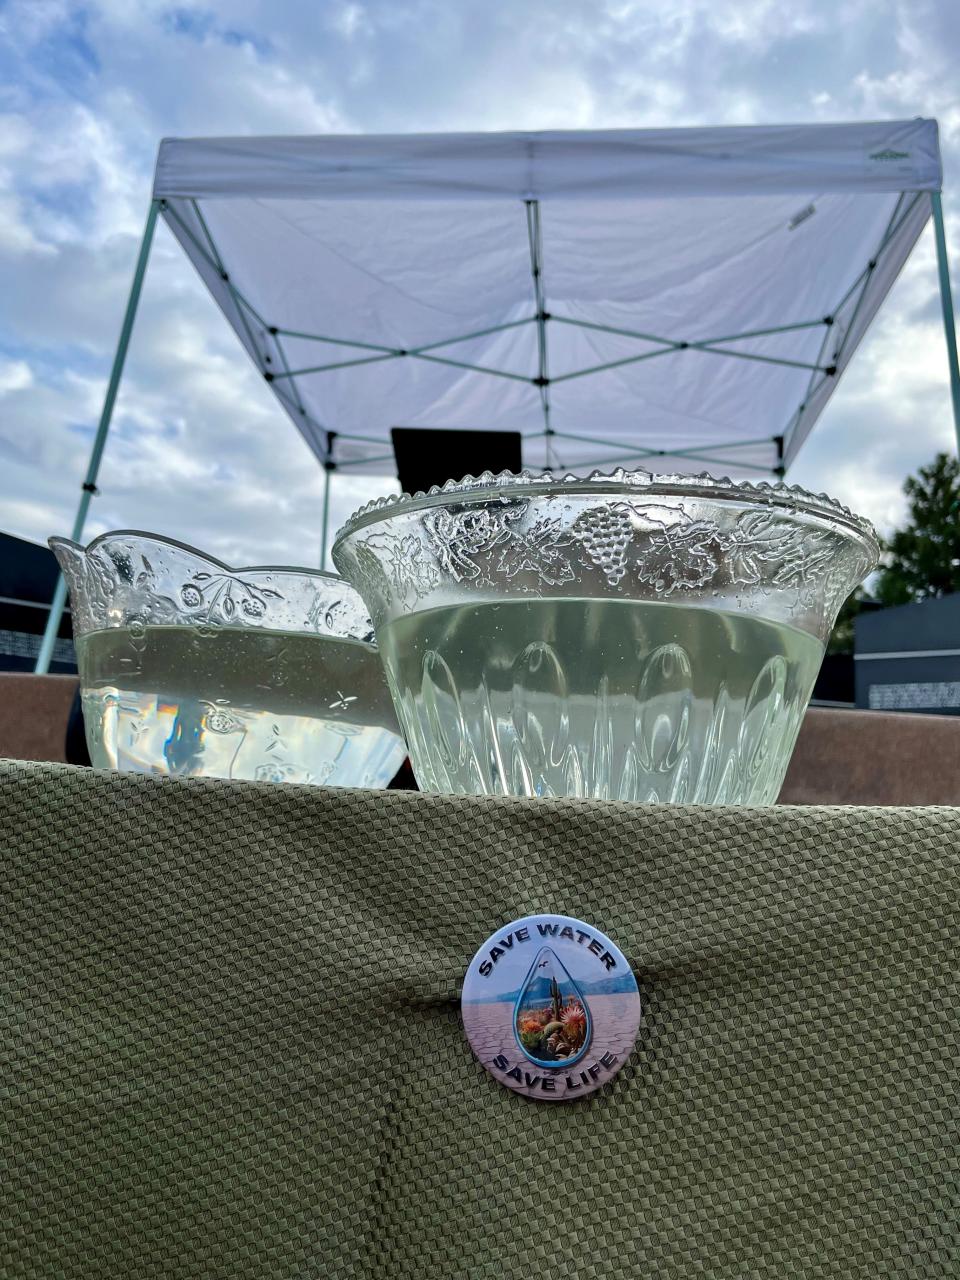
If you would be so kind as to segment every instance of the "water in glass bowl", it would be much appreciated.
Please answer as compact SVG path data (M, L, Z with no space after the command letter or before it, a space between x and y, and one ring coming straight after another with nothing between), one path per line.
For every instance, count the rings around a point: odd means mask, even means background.
M93 766L150 773L373 787L386 786L406 757L376 649L359 641L254 628L152 625L95 631L77 639L87 737Z
M445 792L587 797L683 803L772 803L777 796L822 657L823 644L809 633L751 616L677 604L607 599L538 599L437 608L399 618L381 627L378 640L419 783L423 788Z

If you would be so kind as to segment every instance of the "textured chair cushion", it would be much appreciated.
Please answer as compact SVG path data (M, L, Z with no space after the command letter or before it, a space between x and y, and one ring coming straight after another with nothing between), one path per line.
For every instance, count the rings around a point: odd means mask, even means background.
M0 765L0 1091L2 1275L12 1277L481 1278L568 1276L589 1280L785 1277L948 1277L958 1265L958 986L960 938L960 812L946 809L655 808L585 802L534 802L143 778L44 765ZM472 952L498 925L537 911L574 914L608 933L628 955L640 982L645 1012L634 1057L608 1086L583 1103L536 1104L506 1090L472 1057L461 1031L457 990Z

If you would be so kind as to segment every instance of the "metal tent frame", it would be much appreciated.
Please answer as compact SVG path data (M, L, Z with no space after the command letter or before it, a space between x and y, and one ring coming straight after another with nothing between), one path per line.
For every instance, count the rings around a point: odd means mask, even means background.
M538 388L544 427L524 434L525 439L544 439L548 464L563 466L556 452L564 440L590 443L615 452L578 464L577 468L643 462L653 458L689 459L714 466L731 466L781 476L785 473L784 442L820 389L835 377L862 300L887 246L928 195L934 225L940 293L947 348L954 423L960 450L960 368L940 190L902 193L879 246L862 272L828 315L786 325L689 341L553 315L547 309L543 284L539 201L525 200L530 259L533 309L528 317L411 348L386 347L352 338L292 330L263 317L232 281L195 201L191 204L203 237L202 241L164 198L151 201L101 413L71 534L75 542L81 539L91 499L97 491L97 480L138 308L158 216L162 214L180 239L185 240L224 284L240 318L251 351L257 353L260 372L282 404L322 447L318 450L325 473L322 518L321 565L326 558L331 475L338 467L337 440L349 440L382 446L382 440L346 432L335 432L310 421L297 387L297 378L385 361L416 360L439 363L493 377L515 379ZM722 357L783 365L810 371L805 396L779 435L714 444L671 450L637 447L624 454L622 442L558 431L550 425L550 387L557 382L594 375L622 366L691 350ZM655 345L655 349L550 377L548 331L553 324L573 325ZM539 367L533 376L469 363L440 352L477 337L535 324ZM820 327L823 331L819 357L811 363L739 350L730 344L767 335ZM291 368L282 342L287 336L359 354L299 368ZM68 592L61 575L53 598L35 669L39 673L48 671ZM777 449L778 464L773 470L734 460L730 452L771 441ZM835 315L852 303L852 311L841 346L827 355ZM365 457L349 465L364 467L392 460L392 452Z

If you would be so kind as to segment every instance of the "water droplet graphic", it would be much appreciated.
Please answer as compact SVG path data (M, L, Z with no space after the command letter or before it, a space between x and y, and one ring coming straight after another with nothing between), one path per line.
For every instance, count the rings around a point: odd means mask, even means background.
M592 1031L592 1022L588 1004L583 994L554 951L545 946L538 953L521 987L514 1010L514 1027L517 1043L526 1057L536 1065L557 1067L569 1065L579 1060L589 1047Z

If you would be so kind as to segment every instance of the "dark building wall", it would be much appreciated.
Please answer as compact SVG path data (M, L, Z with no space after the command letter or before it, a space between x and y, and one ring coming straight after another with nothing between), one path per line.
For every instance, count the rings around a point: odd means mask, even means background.
M857 707L874 710L927 712L939 714L960 714L960 593L941 598L878 611L858 617L855 623L855 674Z
M0 532L0 671L33 671L58 575L56 562L49 548ZM59 673L74 673L76 668L69 611L65 611L50 670Z
M816 680L812 696L812 703L833 706L853 706L855 701L855 671L853 654L828 654L824 658Z

